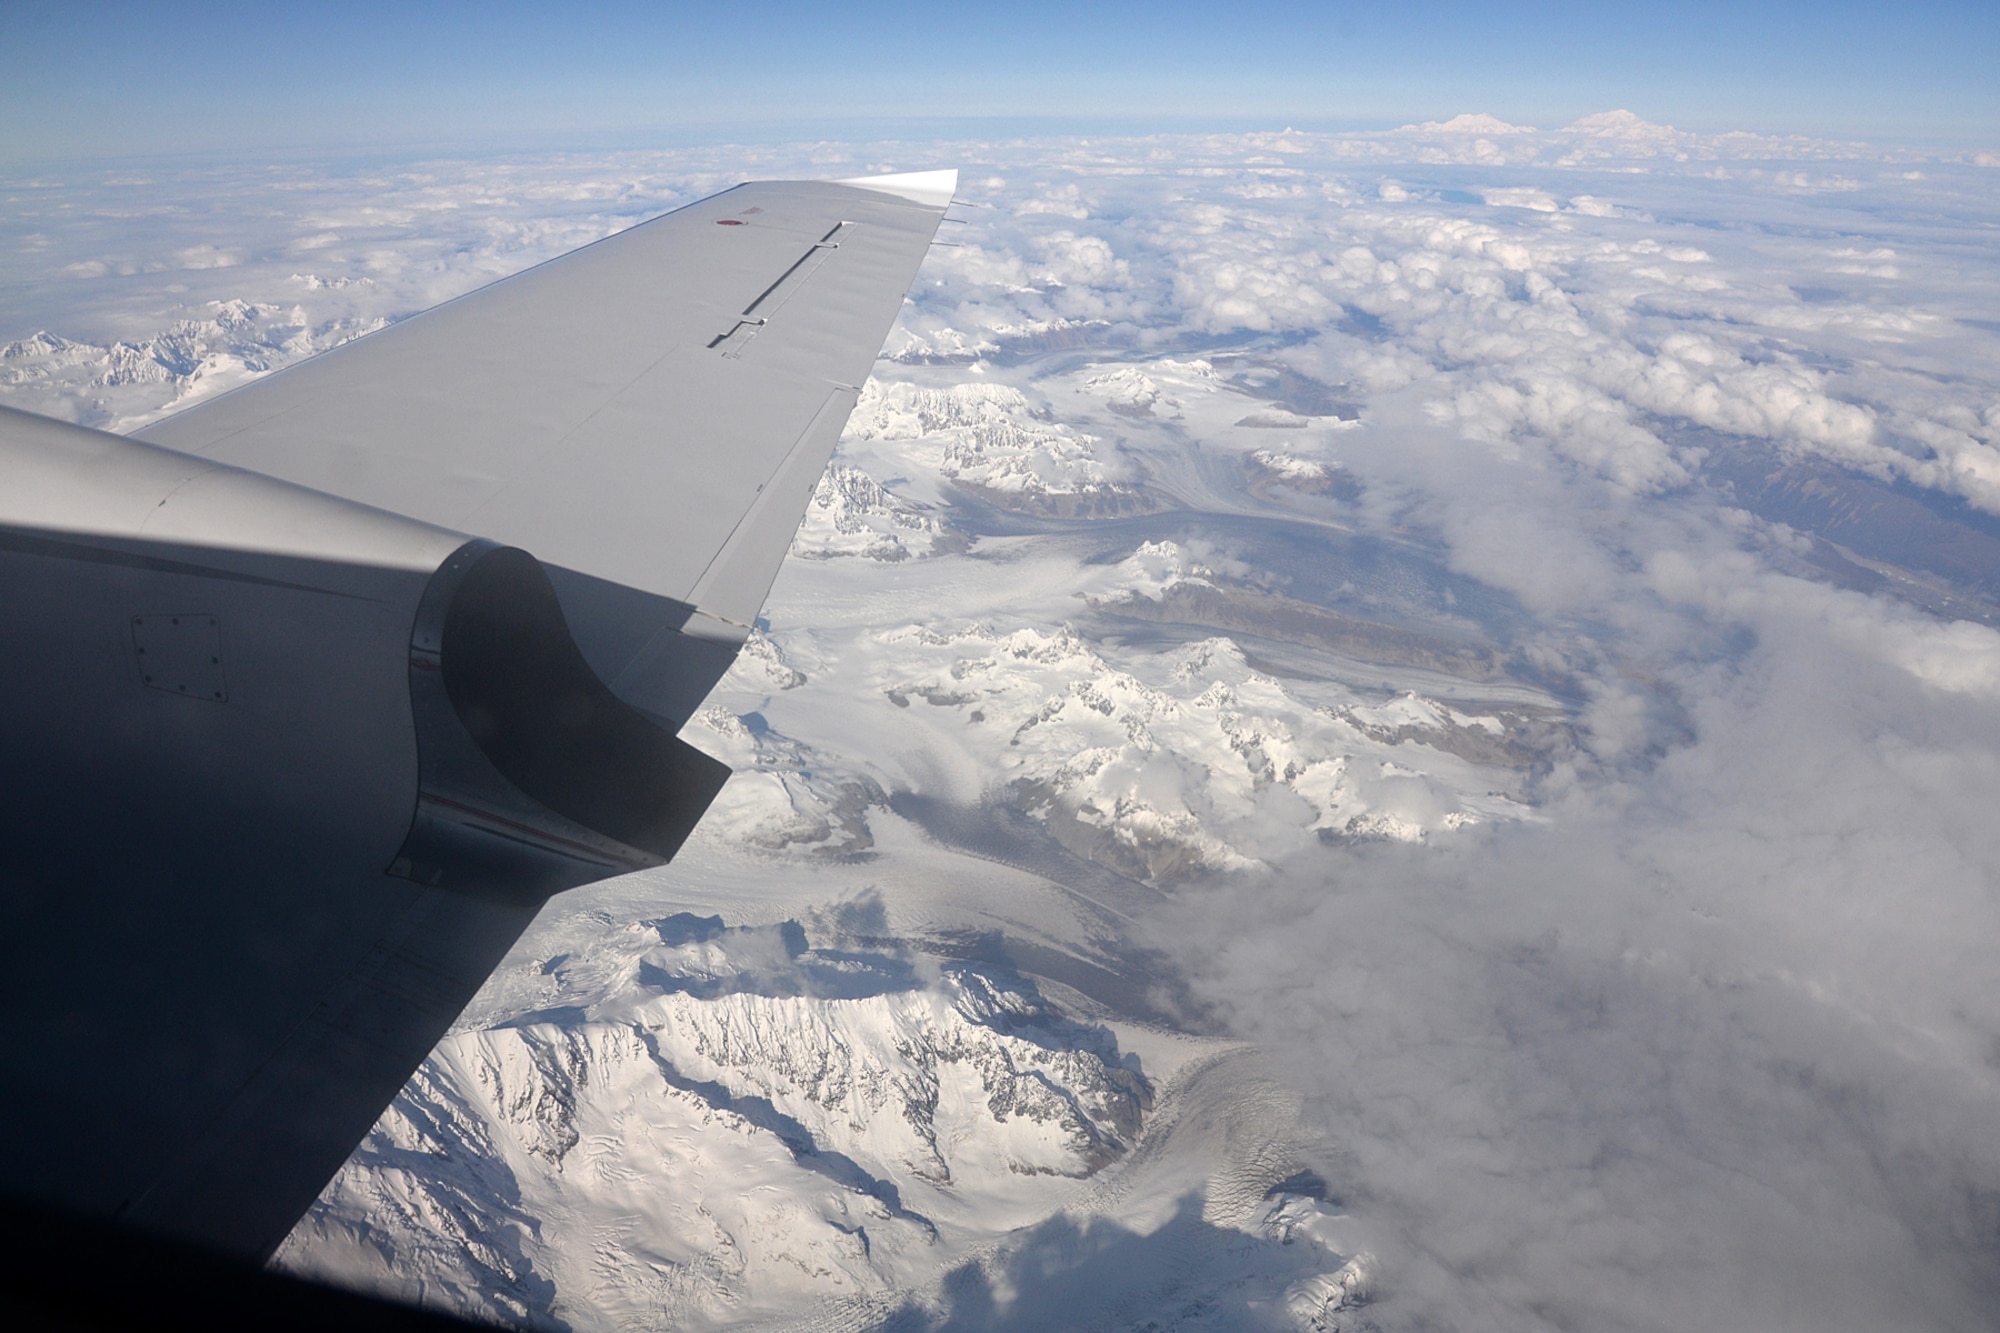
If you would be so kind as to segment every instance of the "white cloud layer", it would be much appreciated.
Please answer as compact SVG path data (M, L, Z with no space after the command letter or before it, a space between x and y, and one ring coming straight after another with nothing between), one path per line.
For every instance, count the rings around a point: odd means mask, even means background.
M9 184L19 205L0 224L5 400L97 424L127 423L296 358L749 173L835 175L960 164L973 203L925 267L779 583L770 622L690 735L753 772L730 789L703 846L790 867L918 855L886 793L1004 804L1076 855L1166 890L1131 928L1182 968L1194 998L1262 1047L1323 1137L1308 1153L1363 1237L1300 1290L1346 1293L1240 1317L1388 1329L1991 1329L2000 1301L2000 999L1992 953L2000 934L2000 567L1987 552L2000 514L2000 273L1989 247L2000 176L1953 154L1676 130L1616 111L1543 132L1468 114L1381 133L785 149L426 167L353 176ZM226 235L208 210L231 193L248 204ZM949 1315L943 1287L908 1308Z

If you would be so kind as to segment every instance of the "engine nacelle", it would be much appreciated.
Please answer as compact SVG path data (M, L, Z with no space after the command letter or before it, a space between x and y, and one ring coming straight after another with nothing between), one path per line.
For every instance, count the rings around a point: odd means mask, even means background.
M10 1092L9 1135L35 1146L0 1163L0 1187L143 1222L154 1216L259 1247L289 1224L246 1207L302 1211L550 892L667 860L714 797L728 771L609 690L574 643L548 576L532 555L295 486L95 431L0 409L0 889L13 991L37 1004L9 1033L8 1066L66 1086L62 1099ZM296 1175L303 1198L266 1206L273 1171ZM80 933L102 964L83 976L44 960L76 957ZM170 1083L172 1112L133 1114L149 1088ZM74 894L75 883L123 886L114 896Z

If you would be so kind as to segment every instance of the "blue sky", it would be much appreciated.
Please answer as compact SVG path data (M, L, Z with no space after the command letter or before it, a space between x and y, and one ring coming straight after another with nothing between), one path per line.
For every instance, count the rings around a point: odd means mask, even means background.
M241 149L597 147L712 142L724 137L840 137L882 129L907 135L1016 129L1388 125L1471 110L1546 127L1614 106L1677 125L1989 143L2000 139L2000 4L1442 3L1047 3L715 3L431 4L54 3L0 0L0 154L14 161Z

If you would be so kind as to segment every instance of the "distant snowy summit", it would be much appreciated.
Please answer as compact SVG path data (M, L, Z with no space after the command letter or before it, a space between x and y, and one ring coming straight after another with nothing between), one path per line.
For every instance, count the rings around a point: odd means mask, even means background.
M1431 121L1400 127L1397 133L1472 135L1511 135L1536 133L1535 128L1514 125L1486 113L1462 113L1442 122Z
M1579 136L1641 144L1660 145L1678 142L1687 136L1672 126L1651 122L1626 109L1617 109L1585 116L1553 133L1568 136ZM1512 124L1488 113L1462 113L1444 121L1429 121L1400 127L1393 133L1432 136L1514 136L1540 133L1535 127Z
M1567 133L1587 134L1601 137L1638 138L1656 137L1660 132L1675 133L1672 127L1650 122L1628 110L1618 109L1581 117L1564 128Z

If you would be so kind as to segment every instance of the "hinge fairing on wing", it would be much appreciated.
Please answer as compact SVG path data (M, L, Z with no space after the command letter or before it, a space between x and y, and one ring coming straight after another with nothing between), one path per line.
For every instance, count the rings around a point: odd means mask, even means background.
M419 799L411 830L389 872L422 883L535 897L670 860L725 782L729 771L614 694L593 671L570 634L555 592L539 562L525 552L479 540L462 547L434 574L419 610L410 648L410 680L420 762Z

